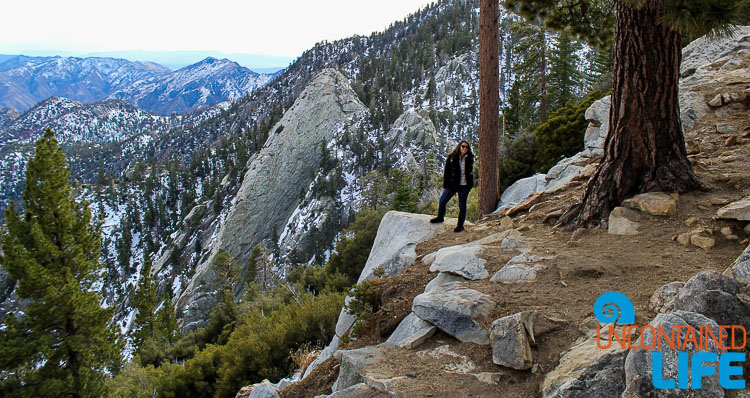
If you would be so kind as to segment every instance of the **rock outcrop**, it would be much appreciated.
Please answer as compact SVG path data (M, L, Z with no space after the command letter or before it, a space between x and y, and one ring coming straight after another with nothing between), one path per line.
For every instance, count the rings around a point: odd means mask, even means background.
M210 245L213 249L198 266L191 281L177 302L177 309L181 312L184 331L203 325L205 309L201 302L209 306L211 299L207 294L215 277L210 265L216 255L221 251L228 251L239 264L246 264L254 247L259 243L278 234L296 207L301 189L309 185L313 177L310 169L316 170L321 159L321 151L315 149L333 138L337 130L344 128L345 124L362 115L366 110L350 86L345 76L335 70L327 69L320 73L302 93L282 118L270 131L269 137L261 151L250 159L248 169L230 210L224 222Z

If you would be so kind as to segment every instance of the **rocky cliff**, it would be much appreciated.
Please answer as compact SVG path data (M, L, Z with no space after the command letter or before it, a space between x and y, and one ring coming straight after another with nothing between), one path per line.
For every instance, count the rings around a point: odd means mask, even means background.
M305 89L294 104L271 130L269 137L262 150L251 158L241 186L225 218L210 244L211 252L206 254L196 269L192 279L178 301L178 309L182 314L185 330L201 324L207 302L213 300L210 294L213 275L210 265L217 253L224 251L229 252L239 264L246 264L254 247L258 244L279 235L312 181L321 161L322 148L342 130L353 124L366 113L366 108L359 100L344 76L335 70L325 70ZM308 222L311 227L316 220L314 216ZM158 272L161 264L157 263L154 271Z

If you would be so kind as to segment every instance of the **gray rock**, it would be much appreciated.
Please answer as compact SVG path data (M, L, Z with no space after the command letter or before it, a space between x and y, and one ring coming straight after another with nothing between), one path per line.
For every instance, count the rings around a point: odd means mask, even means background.
M302 375L302 379L307 378L312 372L316 368L327 359L331 358L338 349L340 342L340 338L335 334L331 341L329 344L313 361L305 370L304 374Z
M681 288L683 288L685 284L682 282L675 281L665 285L656 290L649 300L649 309L654 312L661 313L666 313L671 312L674 308L674 301L678 294Z
M249 397L250 398L280 398L278 393L278 389L269 382L265 381L255 385Z
M689 133L698 121L707 115L710 109L705 102L704 96L701 92L689 91L688 90L679 92L680 117L682 128L684 133Z
M584 167L578 164L589 160L582 154L580 153L573 157L564 159L559 162L548 171L546 178L547 179L546 192L552 192L568 183L578 176Z
M512 263L508 263L495 273L490 280L493 282L497 282L509 284L533 282L536 278L536 271L530 267L522 264Z
M436 254L435 258L430 267L430 272L443 272L458 275L470 280L486 279L489 275L484 265L486 261L479 256L482 254L483 249L480 245L472 243L467 244L442 248Z
M612 397L619 396L625 387L624 361L628 351L623 349L617 344L613 344L605 349L600 349L597 345L596 329L586 329L583 337L579 338L560 358L558 366L546 375L541 387L543 398L564 398ZM606 326L601 333L602 344L609 336Z
M749 245L740 256L734 262L731 267L732 273L735 279L745 283L750 283L750 245Z
M639 233L639 229L641 225L637 220L640 218L637 212L628 208L622 207L617 207L609 214L608 225L608 233L618 235L636 235Z
M673 350L661 339L662 344L656 344L656 339L652 330L644 329L643 333L633 346L654 347L650 349L642 349L630 350L625 361L626 390L621 396L626 398L645 397L681 397L686 396L685 390L668 389L664 390L655 389L652 380L653 376L652 357L652 352L661 352L662 358L662 380L678 380L678 350ZM649 323L656 328L661 327L664 331L671 334L672 328L676 326L684 327L680 330L680 340L685 341L687 327L691 325L698 334L698 326L708 327L718 337L719 328L715 321L697 313L682 311L676 311L668 314L659 314ZM691 397L724 397L724 390L720 387L718 363L715 363L714 375L702 377L702 389L689 391ZM709 339L707 346L702 351L712 352L720 355L724 353L718 347L713 340ZM692 355L698 350L689 343L683 351Z
M721 325L743 325L746 329L750 328L750 306L747 300L750 298L750 286L731 278L722 275L714 271L701 271L685 283L684 287L680 290L674 301L674 309L699 313L715 321Z
M422 319L429 322L463 342L472 342L478 344L489 344L488 333L476 322L488 315L495 305L488 295L472 289L459 287L455 284L447 284L433 290L418 295L413 301L412 311Z
M733 202L721 208L717 211L717 215L721 218L741 220L750 221L750 195L738 201Z
M601 397L618 397L625 389L624 366L627 351L621 350L600 350L595 345L587 351L575 348L564 355L558 367L547 375L542 386L542 398L578 398Z
M585 112L585 118L589 123L584 138L585 153L589 156L597 156L602 155L605 142L609 127L609 115L611 104L611 96L606 96L594 102Z
M334 355L340 364L339 376L334 384L332 389L334 393L344 390L355 385L363 383L368 386L386 394L391 395L391 390L396 383L407 378L404 376L400 376L389 378L382 378L376 375L370 374L372 367L379 363L386 354L387 356L386 348L382 346L369 346L358 349L352 350L340 350Z
M358 349L350 350L340 350L335 353L335 358L340 364L339 376L333 386L333 392L341 391L359 383L363 383L366 368L372 364L380 360L382 354L380 349L375 346L369 346Z
M404 318L398 326L392 333L386 342L403 348L413 348L423 341L435 332L436 327L420 318L413 312Z
M397 159L394 167L416 171L420 171L433 166L427 163L430 153L434 153L437 149L436 145L439 140L438 133L426 110L417 110L411 109L406 111L395 120L390 130L386 135L385 140L389 145L389 149L393 158Z
M724 123L716 123L716 132L719 134L734 134L738 131L737 130L736 128L728 124Z
M504 191L498 204L498 206L495 212L514 207L516 205L522 202L528 197L538 192L545 190L546 184L546 174L536 174L533 176L520 179L515 182Z
M416 255L414 248L418 243L427 240L444 231L448 230L451 223L450 219L440 224L432 224L428 221L434 216L420 214L416 214L394 211L389 211L384 216L380 223L374 243L365 266L358 279L358 283L375 277L374 270L381 267L387 276L393 276L398 274L415 261Z
M521 312L498 319L493 322L490 327L489 332L490 343L492 351L493 361L495 364L521 370L531 369L533 361L530 342L533 337L533 324L530 318L534 314L527 312Z
M511 230L507 235L501 242L501 248L508 249L520 248L525 247L522 234L519 231Z
M747 45L743 45L743 38L750 35L750 26L738 26L731 36L724 37L710 38L705 36L697 39L685 46L682 51L682 61L680 65L680 70L681 76L688 76L696 72L700 73L699 69L708 65L725 56L742 50Z
M239 264L247 264L253 249L258 243L271 238L282 229L297 206L301 187L307 187L314 177L310 170L317 169L321 159L321 151L309 150L331 140L335 131L342 125L365 116L368 110L359 100L345 76L333 69L325 69L316 76L300 95L292 106L272 129L264 146L253 158L243 179L243 183L232 202L232 206L218 232L210 254L196 268L193 277L177 301L177 306L183 315L183 329L187 330L204 325L207 318L204 311L196 311L192 304L198 292L211 291L215 276L210 266L215 256L221 251L228 251Z
M708 105L712 107L719 107L723 105L722 95L721 94L717 94L713 99L709 101Z
M353 325L355 321L355 317L346 310L346 306L353 300L353 296L347 296L345 299L345 306L341 310L336 326L336 336L342 337L348 333Z
M345 389L341 390L329 395L323 395L317 396L314 398L369 398L386 397L389 396L375 389L370 387L364 383L359 383Z
M424 291L428 292L442 285L450 283L466 282L468 280L460 276L448 273L441 272L427 284Z

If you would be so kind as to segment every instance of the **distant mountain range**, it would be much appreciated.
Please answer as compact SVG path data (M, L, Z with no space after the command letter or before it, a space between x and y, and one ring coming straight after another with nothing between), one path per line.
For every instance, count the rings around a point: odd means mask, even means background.
M114 58L38 57L16 56L0 63L0 109L11 107L22 113L36 104L54 96L63 97L84 103L91 103L112 99L120 99L149 111L161 114L184 113L221 102L237 99L272 80L274 75L257 73L230 60L209 58L176 71L152 62L136 62Z

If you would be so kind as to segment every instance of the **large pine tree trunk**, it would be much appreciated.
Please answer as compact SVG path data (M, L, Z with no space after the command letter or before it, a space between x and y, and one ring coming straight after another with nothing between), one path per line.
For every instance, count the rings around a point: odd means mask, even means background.
M493 212L497 203L498 193L497 175L498 171L497 151L499 116L499 36L498 32L499 4L498 0L480 0L480 99L479 154L479 188L478 209L479 217Z
M681 36L676 32L659 24L660 12L654 4L657 0L650 0L640 9L629 8L620 0L617 4L617 21L614 52L614 79L610 117L610 128L605 144L605 154L600 166L590 180L580 209L572 226L590 226L598 224L605 220L612 208L619 205L622 200L634 194L653 191L672 192L683 192L695 189L701 186L688 161L679 115L678 89L679 67L681 59Z

